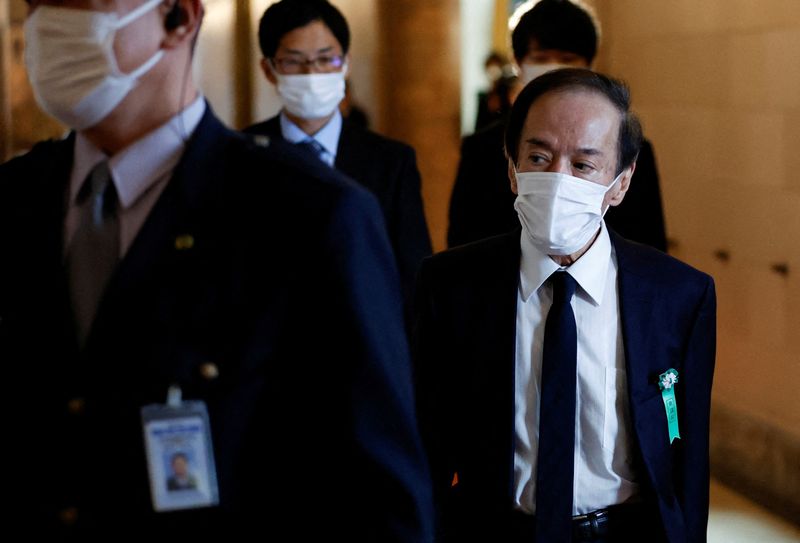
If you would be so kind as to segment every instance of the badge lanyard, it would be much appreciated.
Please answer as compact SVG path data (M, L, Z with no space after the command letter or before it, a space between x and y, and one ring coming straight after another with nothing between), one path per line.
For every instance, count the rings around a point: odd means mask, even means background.
M183 401L181 389L176 385L169 388L166 404L152 404L142 407L141 413L153 508L157 512L213 506L218 504L218 490L208 411L204 401Z

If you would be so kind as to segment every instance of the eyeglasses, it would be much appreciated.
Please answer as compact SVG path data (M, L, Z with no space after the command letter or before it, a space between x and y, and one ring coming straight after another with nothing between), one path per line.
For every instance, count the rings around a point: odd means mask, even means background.
M294 57L274 58L272 60L273 65L280 73L289 75L303 73L306 67L316 72L326 73L337 71L342 68L344 63L342 55L325 55L312 59L302 59Z

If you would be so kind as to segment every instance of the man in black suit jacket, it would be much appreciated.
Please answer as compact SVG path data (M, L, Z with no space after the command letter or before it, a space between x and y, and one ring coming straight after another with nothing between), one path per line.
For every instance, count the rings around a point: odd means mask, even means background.
M448 246L452 247L507 232L518 223L513 206L515 196L508 188L506 181L506 159L503 147L503 138L506 122L501 120L463 139L459 166L451 198L449 213ZM522 15L512 34L512 41L515 58L521 72L520 77L524 85L540 74L558 67L590 67L596 54L599 23L591 12L569 0L542 0ZM607 223L624 237L666 251L667 243L659 181L652 145L646 139L642 145L633 182L623 204L610 210L606 217Z
M419 419L431 466L439 541L601 541L605 542L636 541L702 542L706 537L709 474L708 453L710 396L715 353L715 296L712 278L660 252L626 240L606 227L602 219L603 211L620 203L630 185L640 138L638 122L628 109L628 92L620 83L588 70L568 69L544 74L523 90L512 109L506 141L509 152L508 173L523 229L449 250L424 260L418 286L414 343ZM572 355L547 356L553 336L563 325L549 329L554 296L552 282L570 277L575 290L569 303L573 332ZM541 471L543 425L557 414L562 415L562 436L575 435L558 466ZM552 503L565 498L565 523L546 536L539 530L553 529ZM552 396L552 370L564 366L573 382ZM570 476L547 495L538 493L550 476ZM662 385L668 373L678 377L678 383ZM571 395L572 406L560 411Z
M399 268L404 296L409 299L421 259L431 254L431 246L420 191L420 178L413 149L405 144L383 137L343 119L338 107L345 93L345 81L349 68L349 31L346 20L336 8L325 0L301 2L285 0L271 5L264 13L259 26L259 40L263 55L261 66L266 78L276 87L284 106L280 115L247 128L245 132L264 135L297 143L312 139L323 161L348 175L375 194L382 208L388 233Z
M122 538L163 541L267 540L425 541L430 535L430 488L414 414L409 361L396 268L374 196L329 168L309 162L288 144L251 139L222 126L191 82L191 50L203 13L201 0L178 0L171 8L157 1L43 0L34 4L26 29L32 82L44 107L80 129L61 141L46 142L0 167L0 354L6 373L4 424L7 471L6 531L45 541L104 541ZM143 406L166 403L188 406L173 394L179 388L184 400L206 404L217 476L192 470L198 482L216 479L217 505L158 513L151 502L165 486L163 472L149 471L142 426ZM38 77L43 62L52 69L67 66L77 79L104 73L94 49L84 58L61 46L60 35L87 44L118 17L124 17L113 55L126 74L158 50L152 63L120 97L119 81L101 77L69 88L92 95L79 106ZM119 232L102 241L119 245L111 275L89 320L75 310L87 294L76 287L76 247L89 226L107 228L116 223ZM104 191L86 184L76 171L94 168L94 158L111 174ZM105 263L96 249L85 263L83 279ZM84 185L92 191L84 205Z

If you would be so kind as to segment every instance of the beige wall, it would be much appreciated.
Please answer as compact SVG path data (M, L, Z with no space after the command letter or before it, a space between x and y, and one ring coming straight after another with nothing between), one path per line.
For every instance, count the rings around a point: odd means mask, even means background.
M653 142L661 175L669 237L676 241L674 255L715 276L718 293L718 353L714 392L714 410L721 414L711 434L719 442L738 439L745 427L773 429L795 448L800 440L800 168L800 0L599 0L600 12L605 28L601 68L627 80L632 88L635 106L643 118L646 136ZM797 468L785 480L800 493ZM774 266L787 265L788 276L775 272ZM730 254L727 262L714 255L720 251ZM762 447L751 435L750 450Z
M380 54L375 69L379 102L378 131L412 145L416 149L418 166L422 177L422 190L429 230L435 251L445 248L448 205L458 161L460 137L459 0L378 0L379 41L378 45Z

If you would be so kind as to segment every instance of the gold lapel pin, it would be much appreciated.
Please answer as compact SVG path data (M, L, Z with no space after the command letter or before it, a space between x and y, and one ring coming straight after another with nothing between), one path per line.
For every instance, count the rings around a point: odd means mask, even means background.
M175 239L175 249L180 251L181 250L188 250L193 248L195 241L193 236L188 234L180 235Z
M217 365L212 362L206 362L201 365L199 369L200 373L205 379L210 381L216 379L219 375L219 369Z

